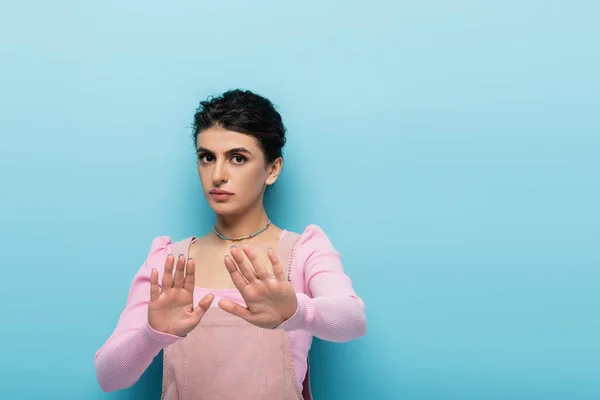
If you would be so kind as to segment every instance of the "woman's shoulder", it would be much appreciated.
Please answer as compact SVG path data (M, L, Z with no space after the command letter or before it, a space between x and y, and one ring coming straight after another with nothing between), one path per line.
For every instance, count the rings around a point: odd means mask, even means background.
M160 235L152 238L150 246L150 254L166 251L172 245L173 241L171 237L167 235Z
M341 255L335 248L322 227L316 224L309 224L304 229L297 239L293 258L295 274L297 274L296 279L302 281L310 280L317 270L317 272L326 269L330 269L341 270Z
M312 252L322 250L328 251L333 250L333 246L329 238L322 227L314 223L312 224L308 224L301 233L295 233L298 237L298 247L305 252Z
M171 236L165 235L154 236L151 241L150 248L148 255L148 258L165 257L172 252L173 247L191 241L194 237L189 237L181 239L173 239Z
M183 247L193 238L175 239L167 235L160 235L152 238L149 251L148 251L145 264L147 268L155 268L159 270L159 277L162 272L166 258L170 254L175 254L175 252L182 252Z
M151 250L164 250L176 244L194 241L200 241L205 240L208 234L200 237L192 236L181 238L174 238L168 235L161 235L153 237L151 241Z

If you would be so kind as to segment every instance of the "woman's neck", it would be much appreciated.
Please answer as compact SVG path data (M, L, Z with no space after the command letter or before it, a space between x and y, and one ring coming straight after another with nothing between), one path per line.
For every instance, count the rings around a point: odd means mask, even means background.
M269 219L262 205L260 208L254 211L247 211L239 215L217 215L216 218L215 228L223 236L231 238L236 238L250 235L266 227Z

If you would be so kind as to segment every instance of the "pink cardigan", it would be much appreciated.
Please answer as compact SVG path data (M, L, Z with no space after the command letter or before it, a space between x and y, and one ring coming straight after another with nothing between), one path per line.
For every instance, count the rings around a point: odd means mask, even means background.
M350 278L344 273L340 255L334 248L322 229L315 225L308 225L301 235L293 259L291 280L297 292L298 306L296 314L279 326L289 333L298 383L300 390L307 370L307 359L313 336L329 341L344 342L363 336L366 332L365 304L355 293ZM159 270L159 282L161 282L166 257L170 253L172 241L168 236L159 236L154 239L146 260L133 278L125 308L121 314L116 327L106 342L97 352L94 359L98 382L103 391L113 391L133 386L163 348L181 339L181 337L156 331L149 326L147 320L147 311L150 294L150 273L152 268ZM245 304L237 289L208 289L196 287L194 291L194 302L209 292L215 294L214 308L220 299L228 299ZM284 229L281 238L287 233Z

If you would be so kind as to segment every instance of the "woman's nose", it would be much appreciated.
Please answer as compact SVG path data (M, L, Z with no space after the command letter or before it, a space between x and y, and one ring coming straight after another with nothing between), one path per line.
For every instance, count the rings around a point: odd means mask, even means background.
M213 170L212 177L213 185L218 186L228 181L228 176L227 172L226 167L222 162L216 162Z

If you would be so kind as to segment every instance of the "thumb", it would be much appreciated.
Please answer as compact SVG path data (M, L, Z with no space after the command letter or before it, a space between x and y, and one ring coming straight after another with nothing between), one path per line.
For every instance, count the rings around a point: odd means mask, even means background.
M196 320L199 322L210 307L214 299L214 295L209 293L202 298L195 309L194 310L194 317L198 319Z
M231 314L239 317L247 321L252 323L253 313L249 309L229 300L219 300L218 306L223 310Z

